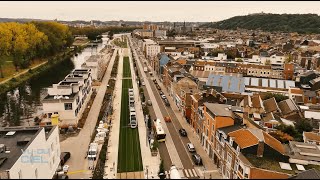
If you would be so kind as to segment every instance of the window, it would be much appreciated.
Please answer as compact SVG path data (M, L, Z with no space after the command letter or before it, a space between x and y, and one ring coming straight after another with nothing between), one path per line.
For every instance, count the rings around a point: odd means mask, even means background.
M65 109L66 110L72 110L72 103L64 103Z
M243 169L239 164L238 169L238 170L243 176Z
M38 171L36 167L35 172L35 178L38 179Z
M231 155L228 151L227 156L227 166L230 167L231 167L231 163L232 159Z
M54 112L54 114L58 114L58 112Z
M52 114L53 113L48 113L48 118L51 118Z

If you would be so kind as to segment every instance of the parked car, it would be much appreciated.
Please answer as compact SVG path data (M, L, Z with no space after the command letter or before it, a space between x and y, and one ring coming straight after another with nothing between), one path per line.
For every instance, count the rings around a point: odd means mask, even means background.
M153 101L149 100L147 101L147 105L152 106L152 102Z
M196 165L202 165L202 160L199 154L193 154L192 157L193 160Z
M141 81L141 85L144 86L145 86L145 82L143 81Z
M187 147L189 152L194 153L192 152L196 152L194 145L191 143L187 143Z
M71 156L71 153L69 152L61 152L60 157L61 166L63 166L68 160Z
M179 131L180 135L186 137L187 135L187 134L186 130L182 128L183 129L179 129Z
M164 93L162 91L159 92L159 93L161 97Z
M157 84L156 86L158 90L161 90L161 87Z
M166 97L164 94L162 95L161 96L162 99L166 99Z

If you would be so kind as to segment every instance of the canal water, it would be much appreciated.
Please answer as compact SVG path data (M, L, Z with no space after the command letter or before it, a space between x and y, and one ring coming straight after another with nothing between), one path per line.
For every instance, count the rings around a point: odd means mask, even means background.
M98 46L93 46L85 48L82 52L68 60L60 62L53 67L48 70L43 72L38 76L32 78L18 87L12 90L2 94L0 94L0 127L20 125L21 126L33 126L35 117L39 116L42 112L42 105L41 101L47 96L47 88L60 81L75 68L81 68L81 65L92 55L96 54L105 47L107 40L104 36L103 42L98 44Z

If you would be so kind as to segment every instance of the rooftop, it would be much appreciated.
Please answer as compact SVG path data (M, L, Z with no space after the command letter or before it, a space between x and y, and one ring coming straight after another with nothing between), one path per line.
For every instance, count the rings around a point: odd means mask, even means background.
M233 113L232 112L229 108L231 108L231 106L229 105L222 104L208 103L204 103L204 104L210 112L212 112L214 115L219 116L229 117L233 117Z
M14 127L0 128L0 144L4 144L6 148L7 151L11 151L8 153L0 153L0 171L2 171L10 169L20 157L22 155L22 151L26 150L30 144L31 144L35 137L44 129L46 133L46 138L48 138L51 134L55 127L50 126L48 127Z

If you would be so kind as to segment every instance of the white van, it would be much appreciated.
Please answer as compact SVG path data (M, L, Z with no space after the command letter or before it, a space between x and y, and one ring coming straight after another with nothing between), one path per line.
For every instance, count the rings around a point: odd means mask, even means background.
M98 152L98 143L90 143L88 154L88 159L91 159L96 160Z

